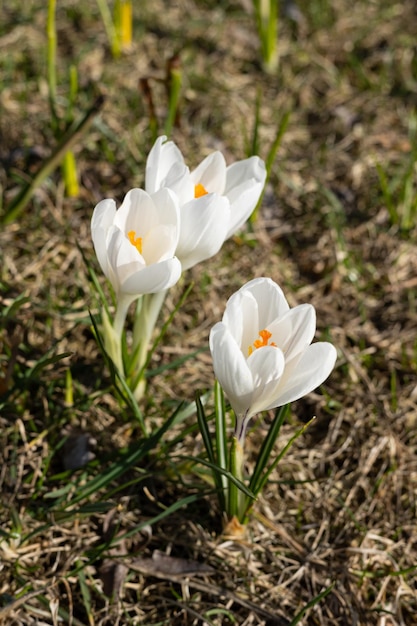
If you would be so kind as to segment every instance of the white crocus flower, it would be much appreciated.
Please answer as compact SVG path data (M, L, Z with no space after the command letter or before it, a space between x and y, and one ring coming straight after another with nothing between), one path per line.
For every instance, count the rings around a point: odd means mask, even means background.
M217 253L226 239L231 236L242 226L252 213L260 197L266 178L266 170L263 161L255 156L227 166L223 155L219 152L215 152L206 157L195 170L190 171L184 161L182 153L173 142L162 136L157 139L147 159L145 188L151 194L162 188L169 188L176 194L179 200L181 216L181 226L177 254L181 261L183 269L187 269Z
M176 283L181 275L181 263L175 256L179 235L179 210L176 196L169 189L163 189L151 195L140 189L132 189L126 195L118 210L113 199L102 200L94 209L91 225L92 237L97 257L102 270L113 286L117 300L117 309L114 327L117 334L121 333L127 310L130 304L141 295L164 291Z
M329 342L318 342L311 344L316 330L316 319L314 306L303 304L290 309L281 288L269 278L257 278L247 283L228 300L222 320L213 327L210 334L210 346L215 374L228 398L237 418L235 436L242 442L249 419L259 412L281 406L296 400L307 394L324 382L334 368L337 350Z

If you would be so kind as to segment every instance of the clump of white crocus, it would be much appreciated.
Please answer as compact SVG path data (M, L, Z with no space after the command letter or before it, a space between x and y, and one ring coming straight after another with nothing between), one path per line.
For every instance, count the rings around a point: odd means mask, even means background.
M102 270L112 285L115 293L117 306L113 324L111 325L106 315L103 316L103 329L105 346L120 372L124 373L121 354L121 337L128 309L132 302L144 295L164 292L178 281L181 274L181 263L175 255L179 236L179 210L177 198L174 193L167 189L162 189L152 195L141 189L132 189L126 195L121 205L117 210L115 200L109 199L101 201L94 209L91 224L92 237L97 257Z
M333 345L327 342L312 343L316 328L315 308L309 304L302 304L291 309L280 287L269 278L256 278L246 284L228 300L222 320L213 327L210 334L210 345L215 375L227 396L236 415L235 437L242 443L249 420L259 412L282 406L301 398L322 384L334 367L337 354Z
M246 524L251 507L266 483L269 476L293 441L304 431L305 425L295 434L281 452L277 453L274 446L284 419L288 404L311 392L327 378L335 365L337 351L332 344L325 342L312 343L316 328L315 310L313 306L305 304L290 308L280 287L269 278L257 278L247 283L228 300L222 320L212 328L209 342L217 381L215 387L215 418L216 430L215 445L211 444L201 403L197 403L199 425L210 456L221 470L229 470L233 480L213 470L213 478L216 485L220 504L226 516L226 532L234 536L243 532L242 524ZM280 407L271 423L250 477L244 476L244 449L246 429L251 418L259 412ZM226 423L220 386L227 396L236 417L234 433L229 446L226 436Z
M234 234L247 220L259 201L266 179L266 170L263 162L257 155L227 166L224 156L218 151L208 155L192 172L185 163L181 152L174 142L166 140L164 135L157 139L147 158L145 188L151 194L162 188L168 188L178 196L181 218L180 234L176 253L185 270L213 256L219 251L225 240Z

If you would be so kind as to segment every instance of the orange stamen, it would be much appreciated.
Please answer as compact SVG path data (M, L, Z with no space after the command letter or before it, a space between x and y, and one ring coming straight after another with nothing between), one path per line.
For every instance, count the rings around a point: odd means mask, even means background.
M277 347L275 343L274 342L268 343L268 342L272 335L273 334L265 329L258 332L261 339L258 339L253 342L253 346L249 346L248 351L248 353L249 357L252 353L254 349L257 349L266 346L270 346Z
M195 190L194 192L195 198L199 198L207 194L208 193L204 186L200 183L199 183L195 185Z
M132 230L127 233L128 238L131 244L137 249L140 254L142 254L142 238L140 237L136 237L136 232Z

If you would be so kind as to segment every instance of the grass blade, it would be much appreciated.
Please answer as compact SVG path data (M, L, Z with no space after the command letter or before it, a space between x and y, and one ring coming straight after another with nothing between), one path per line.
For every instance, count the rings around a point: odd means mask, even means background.
M209 429L203 406L200 397L196 396L197 418L199 428L207 454L209 461L208 463L201 461L206 466L210 467L218 496L221 509L224 510L225 503L224 498L224 488L223 477L219 470L215 452L212 443L211 435ZM227 478L226 480L226 488L227 486Z
M252 500L255 499L254 493L238 478L232 474L229 470L220 468L216 463L212 463L200 457L194 457L185 455L181 455L180 459L192 460L196 462L212 469L213 473L221 474L240 491Z
M278 455L275 460L268 469L263 475L260 479L257 486L258 489L256 493L258 493L262 490L266 483L271 473L275 468L288 451L296 439L303 434L308 427L315 419L314 416L310 421L303 425L290 439Z
M160 441L163 436L171 426L175 420L182 406L181 404L176 411L171 416L155 433L148 438L142 441L134 449L123 455L105 471L89 481L71 501L66 504L64 508L71 506L86 499L94 493L99 491L110 484L125 473L153 450Z
M273 164L275 160L277 152L280 146L284 134L290 121L291 111L289 110L285 112L279 124L275 138L275 139L268 153L265 163L266 170L267 174L265 183L264 188L261 195L257 205L251 215L250 220L252 222L256 221L260 206L261 206L267 183L270 177L271 172Z
M214 388L215 402L215 417L217 464L222 470L227 470L227 439L226 416L225 403L223 391L218 381L216 379ZM224 496L227 492L228 481L224 474L221 474L222 492L221 500L223 511L225 506Z
M289 404L279 408L277 412L266 437L264 440L256 462L255 468L250 481L250 489L256 494L260 493L259 492L258 484L261 479L263 472L269 461L282 425L289 412Z
M32 180L28 182L6 208L5 212L1 219L2 224L8 224L15 220L25 208L32 198L36 190L44 181L58 166L64 157L65 153L73 147L86 132L104 104L104 98L100 95L95 101L91 107L80 120L74 122L68 130L63 136L60 142L50 157L45 161Z
M305 605L302 609L291 622L289 626L296 626L301 620L307 611L309 609L315 606L333 590L335 583L332 583L331 585Z

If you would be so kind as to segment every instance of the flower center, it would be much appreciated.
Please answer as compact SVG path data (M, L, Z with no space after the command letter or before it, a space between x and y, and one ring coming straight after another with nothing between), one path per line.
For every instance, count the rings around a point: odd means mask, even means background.
M140 237L136 237L136 232L132 230L127 233L127 235L129 240L132 245L137 249L140 254L142 254L142 238Z
M204 186L200 183L199 183L195 185L195 187L194 194L195 198L199 198L207 194L208 193Z
M259 332L260 339L254 340L253 345L249 346L248 351L248 353L249 357L252 353L254 349L257 349L266 346L270 346L277 347L275 343L274 342L268 343L268 342L272 335L273 334L265 329L264 329L260 331Z

